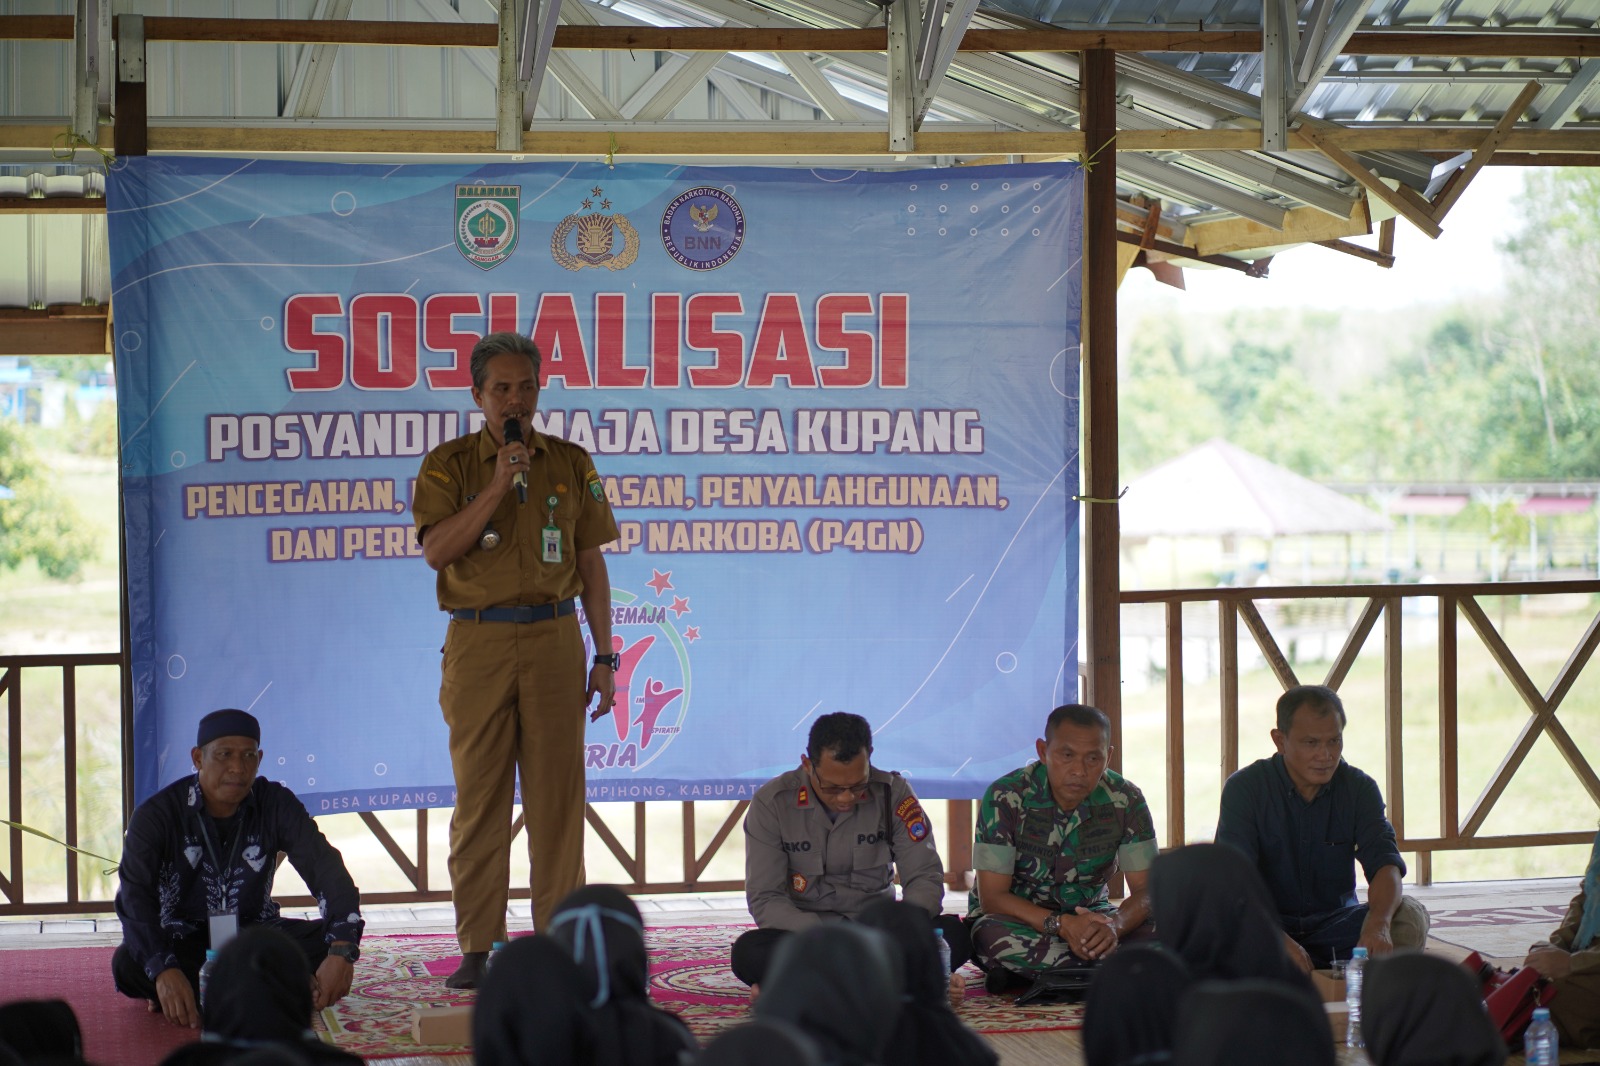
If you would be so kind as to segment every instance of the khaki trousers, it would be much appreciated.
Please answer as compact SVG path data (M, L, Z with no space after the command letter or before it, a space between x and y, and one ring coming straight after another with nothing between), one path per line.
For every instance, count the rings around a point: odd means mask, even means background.
M557 903L584 882L584 805L585 649L575 615L530 624L451 621L444 649L440 702L447 727L457 795L451 822L449 863L459 943L463 952L486 952L506 936L514 773L520 772L522 802L528 838L534 925L545 930Z

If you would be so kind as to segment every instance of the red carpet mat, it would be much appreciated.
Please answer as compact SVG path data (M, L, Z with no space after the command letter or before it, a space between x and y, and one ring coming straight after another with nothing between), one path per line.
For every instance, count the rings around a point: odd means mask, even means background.
M0 1003L21 999L63 999L72 1006L84 1035L86 1060L104 1066L155 1066L174 1049L199 1037L198 1031L180 1029L166 1022L161 1016L148 1013L143 1003L120 995L113 986L110 965L113 947L0 950Z
M460 962L453 936L446 934L406 937L371 936L363 938L363 954L356 981L361 1001L348 1000L326 1015L336 1044L365 1055L395 1055L462 1050L466 1048L418 1047L410 1037L411 1007L471 1002L472 993L451 993L443 987L443 980ZM748 990L729 972L729 952L732 942L747 926L677 926L646 929L646 939L651 962L651 997L657 1004L679 1015L701 1041L750 1018ZM994 997L983 993L980 972L968 967L969 993L958 1014L979 1033L997 1034L1081 1028L1082 1008L1074 1005L1016 1008L1011 997Z
M452 934L364 936L351 995L315 1019L319 1036L364 1058L465 1054L470 1049L459 1045L419 1045L412 1037L412 1014L417 1007L472 1004L475 993L447 991L442 981L456 966L459 956ZM84 1030L87 1058L101 1066L155 1066L173 1049L197 1037L197 1033L178 1029L115 991L110 974L111 947L0 951L0 1002L31 998L62 998L72 1005ZM651 963L651 996L659 1004L679 1014L702 1041L749 1018L748 990L727 970L731 942L746 927L734 926L655 927L646 931ZM959 1012L965 1022L980 1033L997 1034L1080 1028L1083 1010L1078 1005L1015 1008L1011 998L985 995L978 971L969 967L969 993Z

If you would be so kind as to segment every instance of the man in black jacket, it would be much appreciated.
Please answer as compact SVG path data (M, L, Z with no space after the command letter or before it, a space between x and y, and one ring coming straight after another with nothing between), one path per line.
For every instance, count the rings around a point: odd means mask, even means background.
M359 914L359 894L337 850L330 845L296 796L283 785L256 777L261 758L259 722L247 712L229 709L210 713L201 719L191 756L196 772L161 789L136 808L126 832L116 904L125 939L111 960L117 989L127 996L146 999L172 1023L198 1028L198 974L213 936L221 940L242 925L270 924L292 937L305 953L317 1010L333 1004L349 992L364 923ZM270 891L281 850L318 900L321 920L282 918Z

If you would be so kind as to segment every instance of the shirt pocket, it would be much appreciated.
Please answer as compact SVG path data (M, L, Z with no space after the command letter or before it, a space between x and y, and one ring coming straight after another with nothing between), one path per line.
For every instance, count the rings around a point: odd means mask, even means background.
M850 875L850 884L853 889L864 892L880 892L889 888L892 875L892 855L887 841L879 841L854 845L852 852L852 867Z
M1334 892L1341 894L1354 888L1354 870L1355 842L1346 840L1317 842L1312 860L1315 887L1322 893Z
M820 884L825 870L824 857L820 848L814 847L808 850L789 852L789 893L794 898L815 900L821 896Z

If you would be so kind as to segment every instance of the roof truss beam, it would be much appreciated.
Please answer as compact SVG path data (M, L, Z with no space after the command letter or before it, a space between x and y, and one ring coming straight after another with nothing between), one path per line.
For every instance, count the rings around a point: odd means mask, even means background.
M336 43L321 43L304 46L297 61L287 94L280 110L282 116L296 118L315 118L320 114L340 45ZM323 21L348 19L354 0L319 0L311 18Z
M1585 96L1589 93L1600 73L1600 59L1590 59L1583 62L1551 104L1547 107L1534 124L1535 128L1548 130L1559 129L1568 122Z
M560 12L563 0L525 0L519 46L519 80L523 95L523 128L527 129L531 124L548 67ZM508 5L513 0L501 0Z
M1318 52L1307 51L1296 71L1298 89L1290 106L1291 111L1303 110L1311 94L1342 53L1353 47L1351 42L1372 0L1344 0L1343 4L1328 13L1329 23L1322 33Z

